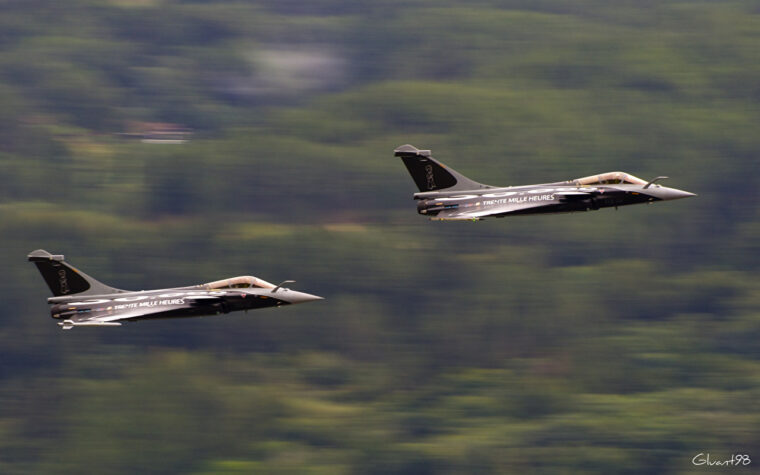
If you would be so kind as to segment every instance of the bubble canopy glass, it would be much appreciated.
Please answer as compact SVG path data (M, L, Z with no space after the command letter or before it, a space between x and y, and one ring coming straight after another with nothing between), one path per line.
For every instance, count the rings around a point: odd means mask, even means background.
M597 175L589 176L572 180L572 183L579 185L591 185L614 184L624 184L647 185L646 181L627 173L617 171L619 172L610 172Z
M200 286L205 289L210 290L232 289L237 288L262 288L271 289L275 288L275 285L261 279L251 276L239 276L231 278L207 283Z

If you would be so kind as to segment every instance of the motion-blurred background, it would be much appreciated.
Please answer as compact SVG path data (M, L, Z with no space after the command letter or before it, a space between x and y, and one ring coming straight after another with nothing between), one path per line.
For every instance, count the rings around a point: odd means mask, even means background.
M0 304L0 473L50 473L691 473L699 452L721 461L745 452L760 464L760 226L758 208L760 136L760 9L756 1L456 0L280 0L240 1L118 0L3 0L0 4ZM689 200L577 214L455 223L430 222L416 214L413 182L392 150L403 143L414 144L477 181L498 185L549 182L620 169L646 179L668 174L668 185L700 194ZM133 290L194 284L247 273L275 282L296 278L294 288L327 297L324 302L215 317L63 331L49 318L47 286L25 256L37 247L66 255L69 262L110 285Z

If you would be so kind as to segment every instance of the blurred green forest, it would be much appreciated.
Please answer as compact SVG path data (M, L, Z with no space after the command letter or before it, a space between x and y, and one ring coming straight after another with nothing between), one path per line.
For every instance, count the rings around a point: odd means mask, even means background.
M3 266L0 318L0 473L362 473L693 473L692 457L707 452L714 461L746 453L760 465L760 208L757 158L760 153L760 7L755 1L449 0L259 0L0 0L0 253ZM324 302L209 318L149 322L63 332L49 317L47 287L24 256L37 247L64 254L75 266L111 285L132 290L181 286L249 273L273 282L296 278L300 290L327 297ZM392 149L404 143L432 149L436 157L477 181L502 186L556 181L619 169L647 179L668 174L672 186L700 194L695 199L567 215L523 217L462 223L431 222L416 214L413 183ZM186 143L149 143L139 139L159 123L190 131Z

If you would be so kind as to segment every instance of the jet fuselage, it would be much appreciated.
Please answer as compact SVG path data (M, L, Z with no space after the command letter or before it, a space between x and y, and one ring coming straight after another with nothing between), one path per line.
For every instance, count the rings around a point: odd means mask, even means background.
M123 321L204 316L246 310L308 302L323 299L317 296L288 289L282 285L293 281L289 280L276 285L252 276L240 276L192 286L141 291L130 291L114 288L100 282L65 262L63 255L54 255L42 249L29 253L28 259L35 264L54 296L48 299L52 318L56 319L62 328L69 329L78 326L119 326Z
M89 314L107 318L111 316L125 316L120 320L137 320L215 315L235 311L273 307L306 301L319 299L308 294L283 288L272 294L271 289L249 289L195 290L191 287L89 296L52 297L47 300L52 304L51 315L54 319L67 320L74 316L84 317ZM149 314L141 314L141 310L151 310ZM133 317L127 315L135 313Z
M584 211L642 203L648 203L665 199L673 199L681 193L686 197L693 195L675 189L654 185L645 190L639 185L620 185L570 186L560 183L544 184L491 189L441 193L419 193L414 196L419 200L417 206L418 213L434 218L442 211L453 211L486 212L493 209L495 214L488 214L489 217L503 217L509 215L555 213Z
M429 150L420 150L409 144L398 147L393 154L400 157L420 191L414 194L414 199L418 200L417 213L439 220L480 220L489 217L501 217L513 215L557 213L582 211L690 197L695 194L672 188L665 187L655 182L668 177L660 176L648 182L624 172L610 172L559 182L507 187L497 187L476 182L433 158Z

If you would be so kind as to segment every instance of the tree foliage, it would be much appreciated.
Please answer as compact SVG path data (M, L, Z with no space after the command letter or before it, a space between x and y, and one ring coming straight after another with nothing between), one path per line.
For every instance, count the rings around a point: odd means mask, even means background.
M132 0L5 1L0 22L0 229L4 267L0 337L0 473L473 473L689 473L694 455L707 451L720 460L760 446L760 367L759 190L757 177L760 19L754 2L547 0L322 2ZM79 268L118 288L137 289L188 285L246 273L272 281L296 279L302 289L328 298L321 303L206 319L148 322L115 329L61 332L47 317L45 285L23 256L37 247L64 254ZM436 224L415 215L411 181L391 150L404 142L431 149L436 157L477 181L498 185L547 182L621 169L645 178L668 174L676 187L699 193L696 199L580 214ZM130 128L168 122L193 132L186 144L152 144L139 141Z

